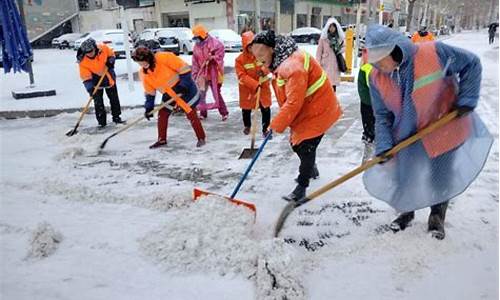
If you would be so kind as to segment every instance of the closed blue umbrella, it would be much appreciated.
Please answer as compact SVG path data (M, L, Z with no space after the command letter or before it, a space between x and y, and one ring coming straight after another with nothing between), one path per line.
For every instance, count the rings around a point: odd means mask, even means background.
M0 42L2 46L3 65L5 73L9 73L13 69L14 73L22 71L29 72L29 61L32 56L32 49L29 42L26 31L19 12L14 0L0 0Z

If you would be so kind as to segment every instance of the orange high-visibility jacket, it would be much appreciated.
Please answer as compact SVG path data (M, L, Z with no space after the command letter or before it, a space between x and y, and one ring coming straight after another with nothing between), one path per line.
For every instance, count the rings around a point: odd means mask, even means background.
M264 71L261 63L256 61L256 59L247 48L251 41L253 40L254 34L250 31L242 34L243 53L242 53L236 58L235 65L236 72L239 82L239 101L241 109L254 109L256 104L256 95L259 84L259 77L256 73L260 70L263 71L265 75L269 74L269 71ZM271 98L270 81L268 80L261 84L260 105L267 108L271 106Z
M106 64L108 57L115 56L114 52L111 48L104 44L100 44L96 46L98 47L98 52L97 56L92 59L85 56L79 63L79 71L82 81L86 81L92 79L92 74L97 74L95 75L101 76L105 70ZM113 86L115 83L109 71L106 76L108 80L109 86Z
M155 53L155 64L154 71L149 70L146 74L142 68L139 74L140 74L144 89L146 94L155 95L157 90L161 93L165 93L165 89L167 86L171 88L175 86L179 81L179 74L184 74L192 71L188 64L174 54L169 52Z
M280 109L279 113L273 119L270 126L273 130L279 133L283 132L289 126L291 130L291 134L290 138L292 145L300 144L302 141L322 135L339 119L342 114L342 110L338 102L335 94L326 74L316 60L307 53L297 50L279 66L275 72L275 77L273 80L273 85Z

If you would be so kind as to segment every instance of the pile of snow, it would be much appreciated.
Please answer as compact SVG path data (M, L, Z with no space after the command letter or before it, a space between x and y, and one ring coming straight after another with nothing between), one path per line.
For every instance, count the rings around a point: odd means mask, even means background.
M180 211L162 228L152 232L140 240L141 248L166 270L175 273L194 273L215 272L223 276L231 274L236 275L241 274L248 278L254 278L257 289L257 299L306 299L305 291L300 281L301 264L295 255L295 250L281 240L273 239L258 241L252 238L252 229L254 221L254 215L247 207L234 205L225 198L210 195L198 200L188 209Z
M229 273L241 273L248 277L254 273L257 259L257 242L250 237L254 221L254 214L246 207L234 205L224 198L210 195L202 198L197 201L188 209L180 211L162 229L149 233L141 242L141 246L144 251L151 256L167 270L174 272L216 272L223 276Z
M256 283L257 299L306 299L305 290L301 283L301 276L300 272L304 271L298 257L294 255L294 249L279 239L275 239L270 241L263 241L261 244L261 251L259 255L256 277Z
M30 242L30 247L28 257L36 258L40 259L51 255L55 252L59 245L62 240L62 234L54 229L48 222L43 222L38 225L36 229L33 233Z

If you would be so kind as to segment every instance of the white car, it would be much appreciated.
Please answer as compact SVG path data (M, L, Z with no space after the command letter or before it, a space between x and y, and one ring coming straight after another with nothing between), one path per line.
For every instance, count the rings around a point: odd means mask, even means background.
M216 38L221 41L224 45L225 51L233 51L237 52L242 51L242 43L241 38L235 31L228 29L215 29L208 32L210 33L208 34Z
M60 36L52 40L52 47L61 49L68 48L70 47L70 43L82 37L82 33L68 33Z
M179 42L179 47L181 51L185 54L192 54L193 49L194 45L193 38L193 34L191 29L186 27L170 27L166 29L173 31L173 33L174 31Z
M108 46L113 49L117 58L121 56L125 56L124 38L124 34L123 30L98 30L89 33L88 35L75 41L74 45L74 49L77 50L80 46L82 42L89 38L93 38L97 44L102 43L106 44ZM132 41L129 36L130 49L132 50L133 44L132 46Z

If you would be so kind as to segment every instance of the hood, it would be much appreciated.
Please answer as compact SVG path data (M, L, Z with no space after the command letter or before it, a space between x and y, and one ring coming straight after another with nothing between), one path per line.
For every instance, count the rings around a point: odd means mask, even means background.
M370 56L370 50L372 54L379 53L386 53L388 50L388 55L396 45L402 50L403 54L403 59L401 64L404 64L411 57L412 57L416 50L416 46L405 36L401 33L387 27L379 25L369 25L367 31L365 41L365 48L367 48L369 61L370 63L375 62L370 59L371 54Z
M194 27L193 26L192 32L194 37L201 37L202 39L206 39L208 35L208 31L207 30L203 25L199 24Z
M339 39L343 41L345 38L345 34L341 27L341 26L337 20L334 18L332 17L328 19L325 25L322 30L322 32L320 38L325 39L328 37L328 28L329 28L331 24L335 24L338 33Z
M242 41L243 51L247 52L248 51L247 48L253 40L254 38L254 34L252 31L248 31L243 33L242 34Z

